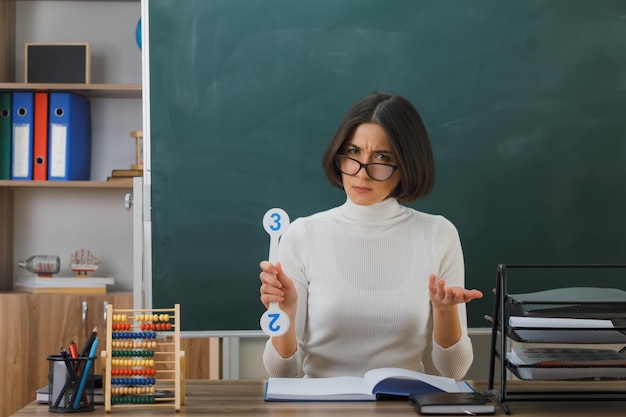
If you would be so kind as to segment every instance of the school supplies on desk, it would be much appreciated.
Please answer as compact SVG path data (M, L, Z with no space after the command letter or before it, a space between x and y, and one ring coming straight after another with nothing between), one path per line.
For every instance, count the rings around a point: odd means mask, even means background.
M177 412L185 402L184 377L184 351L180 351L180 305L176 304L173 308L163 308L152 310L114 309L112 304L107 304L106 309L106 339L103 344L108 348L101 351L101 359L103 363L104 404L107 414L118 406L131 408L136 405L142 407L172 407ZM143 359L126 357L129 351L134 356L142 356ZM121 349L138 349L136 352Z
M78 358L78 352L76 343L73 341L71 341L69 345L69 349L71 358L74 359Z
M91 129L90 106L88 99L73 93L51 92L49 98L49 137L48 180L89 180L91 168Z
M49 404L50 396L49 385L45 385L36 391L36 401L41 404ZM100 405L104 404L104 396L103 387L94 388L94 400L93 398L94 405Z
M75 410L80 406L81 410L88 410L93 409L93 398L94 376L92 364L95 359L95 355L98 343L97 333L99 328L96 326L91 332L80 353L75 342L71 341L68 348L69 356L62 347L60 356L49 356L50 368L50 386L48 390L51 394L50 405L50 411L57 412L57 411L66 412L70 409ZM62 365L63 361L68 372L62 372Z
M476 392L465 392L461 393L427 393L423 394L419 393L409 394L409 400L417 411L422 414L460 414L464 415L487 414L491 414L495 412L495 403L489 396Z
M77 392L74 398L73 407L74 410L78 409L82 400L83 406L88 406L89 402L83 394L84 394L86 383L89 378L90 374L92 378L91 383L91 392L93 398L93 371L92 367L93 359L95 359L95 356L98 343L98 338L96 337L93 341L90 347L88 359L83 374L81 375L80 384ZM84 358L86 357L82 356Z
M34 96L32 92L13 92L12 101L12 159L11 163L12 169L11 179L15 180L32 180L33 168L33 148Z
M49 412L63 412L90 411L94 409L93 405L94 401L94 379L93 362L96 356L82 357L77 355L77 350L75 344L71 342L69 350L72 354L69 357L65 355L52 355L47 357L49 364L49 384L48 388L49 396Z
M363 377L353 377L349 376L320 378L269 378L266 385L265 401L374 401L387 398L406 397L411 393L460 392L473 392L472 388L465 382L458 382L451 378L436 376L399 368L381 368L367 371Z
M98 328L97 326L93 328L93 329L88 337L88 338L83 348L80 353L80 356L87 356L87 355L90 351L91 350L93 345L96 340L98 332Z

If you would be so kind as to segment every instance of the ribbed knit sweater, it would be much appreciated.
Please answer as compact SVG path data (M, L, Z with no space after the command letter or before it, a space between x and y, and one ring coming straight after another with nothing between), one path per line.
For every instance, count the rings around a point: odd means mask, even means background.
M426 214L401 205L394 198L369 206L359 206L348 200L341 206L293 221L280 241L278 259L287 275L294 281L298 294L298 303L296 316L297 352L291 358L281 358L269 339L263 355L264 364L271 377L326 377L347 375L361 376L368 370L381 367L397 367L462 379L473 361L472 345L468 335L465 303L458 306L463 336L455 345L445 349L434 343L433 336L431 303L428 294L428 280L431 273L445 280L447 286L464 286L464 261L458 232L452 223L442 216Z

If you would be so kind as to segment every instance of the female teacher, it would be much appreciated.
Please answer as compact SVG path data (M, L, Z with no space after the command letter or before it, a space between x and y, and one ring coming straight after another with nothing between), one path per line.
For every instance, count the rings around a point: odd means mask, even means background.
M372 368L397 367L460 379L464 377L473 360L472 345L467 333L466 303L483 295L479 290L465 290L463 254L458 233L454 225L444 217L420 212L399 203L417 201L433 189L435 174L434 159L428 134L418 112L408 100L398 95L376 92L358 101L346 114L330 143L323 159L323 168L330 182L345 191L347 198L343 205L307 217L296 219L281 238L276 264L261 261L261 300L266 307L276 301L293 323L286 334L269 338L262 359L270 377L305 377L360 376Z

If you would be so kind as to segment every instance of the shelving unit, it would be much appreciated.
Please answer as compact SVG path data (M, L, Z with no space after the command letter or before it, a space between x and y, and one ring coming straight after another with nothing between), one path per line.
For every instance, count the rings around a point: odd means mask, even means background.
M0 372L10 384L5 384L0 391L0 416L9 415L35 399L35 390L47 383L47 355L58 353L59 346L73 338L78 340L76 320L80 320L80 304L85 298L81 295L43 295L12 292L13 280L17 273L17 257L52 251L63 257L81 246L100 245L111 252L109 257L95 250L96 255L105 262L118 262L117 267L110 275L116 277L116 287L120 281L118 273L133 276L133 216L124 206L125 196L133 189L132 180L105 182L112 169L129 168L134 161L135 140L128 133L142 129L141 52L134 39L134 28L141 14L141 0L66 1L48 0L1 0L0 5L0 91L71 91L89 98L92 105L92 174L92 181L72 181L64 182L0 180L0 292L2 312L20 317L7 325L0 339L0 356L7 358L0 366ZM61 42L66 41L90 42L92 55L91 84L27 84L22 82L24 70L21 56L25 42ZM180 341L184 348L195 360L187 365L188 377L201 379L209 377L209 352L213 348L208 339L191 338ZM111 289L125 293L124 299L111 300L112 293L92 298L110 300L119 308L133 308L132 289L125 287ZM39 346L44 350L29 350L27 357L19 348L30 343ZM18 364L28 363L28 373Z
M35 390L48 384L48 372L46 357L52 354L58 354L60 346L67 346L72 340L82 347L93 327L98 326L98 334L104 341L107 336L106 329L106 313L107 305L114 305L118 308L133 308L133 293L125 292L121 293L111 292L104 294L34 294L11 292L0 292L0 316L5 317L18 317L0 329L0 354L3 359L0 369L4 378L11 380L11 384L2 384L0 390L0 416L8 416L35 399ZM97 373L102 369L103 359L97 357L94 369ZM22 348L29 345L29 349Z
M57 181L24 181L0 180L0 187L29 188L86 188L90 189L105 188L113 188L132 189L132 178L122 180L106 182L107 181L63 181L65 182Z
M26 212L14 209L25 195L36 207L27 211L28 216L46 216L44 194L46 189L71 189L76 191L66 194L68 207L83 206L87 212L92 211L89 204L101 197L108 205L111 198L118 198L120 210L124 210L124 191L132 189L132 179L106 182L107 174L114 169L129 168L134 159L127 156L134 155L134 143L129 136L129 131L141 129L141 110L142 84L133 82L141 79L141 53L133 37L133 29L141 12L140 1L122 1L111 0L102 2L78 1L68 3L63 1L34 1L6 0L0 8L0 56L3 65L0 69L0 91L8 92L17 91L68 91L87 97L92 102L92 181L72 181L64 182L0 180L0 283L0 290L10 291L16 274L16 257L22 257L29 243L23 241L24 231L17 228ZM93 83L81 84L22 83L24 70L22 61L24 44L28 42L56 42L82 40L91 43L91 71ZM118 25L123 22L129 29L127 37L107 23L114 22ZM75 18L88 23L81 29L73 25ZM121 244L128 247L128 256L132 264L132 243ZM71 218L55 217L63 222L72 223ZM80 245L90 245L89 241L81 238ZM114 275L126 273L115 270ZM120 193L105 191L118 189ZM68 229L67 236L75 233ZM121 253L114 253L117 260ZM121 246L114 243L108 247ZM120 211L116 218L123 217Z
M492 326L488 391L501 401L504 411L510 414L508 401L519 400L593 399L604 400L626 400L626 361L612 364L586 363L582 362L578 364L563 359L557 362L528 364L513 363L509 358L510 346L513 342L530 344L534 347L573 347L593 345L599 349L606 344L617 345L626 345L626 292L604 286L598 280L593 283L599 286L563 288L524 294L510 294L507 289L507 273L509 269L586 269L591 270L621 268L626 269L626 265L502 265L498 265L493 318L488 318ZM567 390L560 391L533 389L533 381L558 381L568 381L569 386ZM596 322L610 320L614 326L598 327L584 320L581 327L561 319L590 319ZM527 381L528 389L510 390L507 383L511 376ZM531 325L527 322L537 323L537 319L552 321L550 325ZM513 326L510 322L512 316L523 324ZM499 388L495 385L496 371L500 374Z
M120 168L129 168L134 159L134 142L128 132L141 129L142 119L141 53L134 39L134 28L141 11L140 0L123 1L109 0L95 2L87 0L67 1L45 0L2 0L0 7L0 91L68 91L87 97L91 103L92 129L92 181L22 181L0 180L0 289L5 311L17 312L20 318L10 325L0 351L7 359L0 371L12 384L2 388L0 415L9 415L35 398L35 390L47 383L46 355L58 353L58 348L73 339L77 342L83 341L84 319L81 325L81 303L88 301L90 305L87 322L91 329L97 313L100 321L104 313L101 307L104 300L115 304L119 308L133 307L132 287L133 279L133 217L124 206L125 197L133 188L132 179L106 182L107 172ZM25 294L12 291L14 278L25 272L16 269L19 258L41 252L61 255L62 272L69 270L69 253L83 246L87 249L102 248L94 251L103 262L105 273L116 278L116 288L102 296ZM23 82L23 49L26 42L60 42L82 41L91 43L91 84L28 84ZM31 343L41 348L14 357L20 346ZM29 363L28 372L12 363ZM123 291L123 298L116 297L117 291Z
M2 82L0 85L0 91L71 91L89 98L133 98L140 99L142 96L142 86L139 84L90 84L79 85L75 84L50 84L28 83L12 83Z

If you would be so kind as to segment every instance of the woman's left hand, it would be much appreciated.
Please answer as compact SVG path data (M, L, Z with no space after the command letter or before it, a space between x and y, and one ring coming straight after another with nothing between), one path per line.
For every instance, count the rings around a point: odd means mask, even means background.
M483 295L481 291L475 289L469 290L462 287L446 287L444 279L436 280L435 274L431 274L429 278L429 296L434 308L435 307L443 307L443 308L456 305L462 303L467 303L474 299L482 298Z

